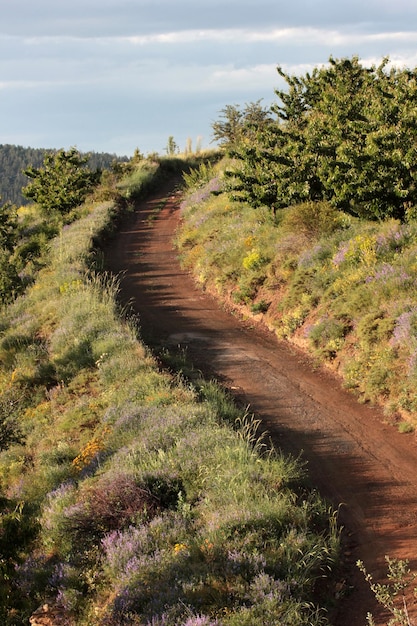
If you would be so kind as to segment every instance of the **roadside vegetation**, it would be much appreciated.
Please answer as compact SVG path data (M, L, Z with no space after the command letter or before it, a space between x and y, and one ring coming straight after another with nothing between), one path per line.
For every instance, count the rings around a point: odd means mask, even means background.
M263 321L283 339L293 342L312 355L318 364L331 368L362 402L382 403L389 421L395 422L403 433L413 431L417 423L417 267L416 174L417 157L416 114L417 80L416 71L387 69L387 59L378 67L364 68L357 58L331 61L329 65L301 78L284 75L289 90L277 92L278 103L267 111L257 102L243 108L227 106L213 128L225 157L211 168L203 167L184 177L188 191L182 204L182 222L176 238L183 265L191 270L202 287L213 291L245 314Z
M118 280L103 271L100 247L108 242L121 217L133 208L134 202L167 175L194 166L192 171L206 171L210 185L212 165L200 165L196 156L144 159L138 151L129 164L117 164L98 179L79 173L85 165L72 150L44 166L53 167L52 179L59 185L57 170L72 163L72 187L82 195L72 206L52 204L45 188L44 169L31 170L37 204L14 211L8 205L5 253L16 265L16 275L0 310L0 621L7 626L25 624L36 609L45 620L89 626L143 625L232 626L327 624L326 609L332 606L339 555L339 536L334 512L308 485L305 470L296 459L284 458L260 432L258 422L235 405L215 383L160 370L154 357L140 340L136 320L118 305ZM22 245L34 250L32 256L22 254Z

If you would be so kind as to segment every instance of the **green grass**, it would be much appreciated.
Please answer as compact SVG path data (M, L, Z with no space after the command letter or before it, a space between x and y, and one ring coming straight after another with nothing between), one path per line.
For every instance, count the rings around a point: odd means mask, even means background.
M138 339L136 324L119 309L117 280L97 272L94 244L110 231L123 202L95 201L81 211L83 216L66 227L51 243L50 253L34 283L21 297L0 312L0 393L5 408L13 406L15 441L10 440L0 452L0 566L3 576L0 586L0 616L5 625L26 623L33 609L46 602L58 606L72 622L81 626L130 624L249 624L281 623L286 625L326 623L324 607L329 598L317 593L317 580L327 579L330 591L338 559L339 539L333 513L318 495L306 489L305 473L299 462L274 451L253 417L245 414L215 382L185 376L184 361L177 360L178 371L162 371L152 354ZM243 241L239 267L260 279L268 262L241 263L250 249ZM136 193L139 176L130 172L128 180L119 185L126 197Z

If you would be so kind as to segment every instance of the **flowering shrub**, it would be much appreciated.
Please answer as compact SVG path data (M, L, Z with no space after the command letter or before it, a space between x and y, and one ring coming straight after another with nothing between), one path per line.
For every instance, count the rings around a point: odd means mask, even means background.
M390 343L394 346L403 345L409 345L412 341L417 339L416 334L412 332L413 328L411 323L417 321L417 309L411 309L413 310L406 311L400 314L395 321L395 325Z
M376 246L378 257L385 258L392 256L400 251L411 243L413 239L412 230L408 224L402 224L394 223L387 231L379 234L376 239Z
M266 259L264 259L258 249L252 249L244 258L242 262L244 269L249 270L253 270L257 269L266 263Z
M203 186L197 189L190 194L182 201L179 208L183 211L196 205L204 203L212 194L220 191L221 187L221 180L217 177L213 177Z
M310 298L308 294L303 294L301 297L301 302L296 306L282 315L277 331L278 336L283 338L290 337L296 330L302 326L308 314L310 306Z
M72 466L79 472L91 464L93 460L97 458L100 452L104 450L105 446L104 437L109 431L108 427L104 429L104 430L102 435L93 438L86 444L78 455L74 459L72 462Z
M319 353L327 359L335 358L336 354L342 347L344 342L344 338L351 329L351 325L348 320L338 320L325 314L312 326L310 326L306 335Z
M125 579L129 577L133 563L136 569L138 558L146 549L148 540L146 528L130 526L124 530L116 530L109 533L104 536L101 543L104 550L104 565L106 573L115 579Z
M375 265L377 258L377 240L375 235L367 234L359 234L347 243L342 244L338 251L337 255L333 259L333 263L338 266L342 263L347 262L353 264L360 264L369 267Z
M69 532L73 534L75 538L87 540L89 538L95 540L110 530L122 528L135 520L139 519L143 516L152 517L158 511L159 503L156 497L145 488L136 482L132 476L120 473L115 475L105 476L95 484L87 485L81 494L82 498L63 512L66 526Z
M248 600L253 604L259 604L268 599L276 598L281 601L281 602L290 597L292 590L291 585L288 581L283 581L274 578L263 571L253 578L248 591Z

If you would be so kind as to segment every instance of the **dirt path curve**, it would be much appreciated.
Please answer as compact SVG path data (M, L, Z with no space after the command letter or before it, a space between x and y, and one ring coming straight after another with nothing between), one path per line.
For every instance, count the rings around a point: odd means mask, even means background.
M342 601L337 615L332 620L335 626L363 626L368 610L375 611L378 626L387 622L377 609L370 592L354 563L360 557L377 578L385 569L384 556L408 558L413 569L417 568L417 441L414 435L402 435L384 422L381 412L359 404L326 372L314 370L305 355L279 341L265 329L251 327L223 308L213 298L197 289L191 277L180 268L172 242L172 237L179 220L179 198L170 185L162 187L146 201L140 203L134 215L122 226L108 253L107 264L114 273L123 273L121 286L124 299L129 300L139 315L143 334L151 344L184 347L191 362L204 373L219 378L262 420L275 443L283 450L306 459L312 483L336 506L340 506L340 519L347 530L346 558L352 566L347 571L347 588L351 588ZM417 607L411 604L409 613L417 625Z

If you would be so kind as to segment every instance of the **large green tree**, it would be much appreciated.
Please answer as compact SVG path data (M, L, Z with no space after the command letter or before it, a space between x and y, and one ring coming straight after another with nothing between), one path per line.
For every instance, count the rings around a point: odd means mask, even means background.
M82 156L74 147L67 151L61 150L55 153L47 153L44 159L43 167L39 168L31 167L27 168L24 173L32 180L23 190L25 196L35 201L47 215L61 214L65 215L83 202L88 194L99 180L100 171L93 172L87 167L88 155Z
M388 59L384 59L378 67L364 68L356 57L340 61L330 60L329 67L324 70L315 70L312 80L317 88L306 128L306 149L318 156L317 173L323 187L323 195L335 206L351 213L374 218L383 218L391 216L403 219L408 206L416 202L416 184L417 96L416 73L393 68L387 72Z
M403 220L411 208L417 205L417 70L388 69L389 61L385 58L379 66L364 67L356 56L351 59L329 60L329 64L301 77L290 76L279 67L278 72L286 83L286 88L275 92L279 100L271 108L277 120L259 128L259 132L252 136L250 142L240 141L233 151L236 165L231 173L234 196L250 202L255 206L265 204L274 210L308 200L328 200L335 208L376 220L392 216Z

